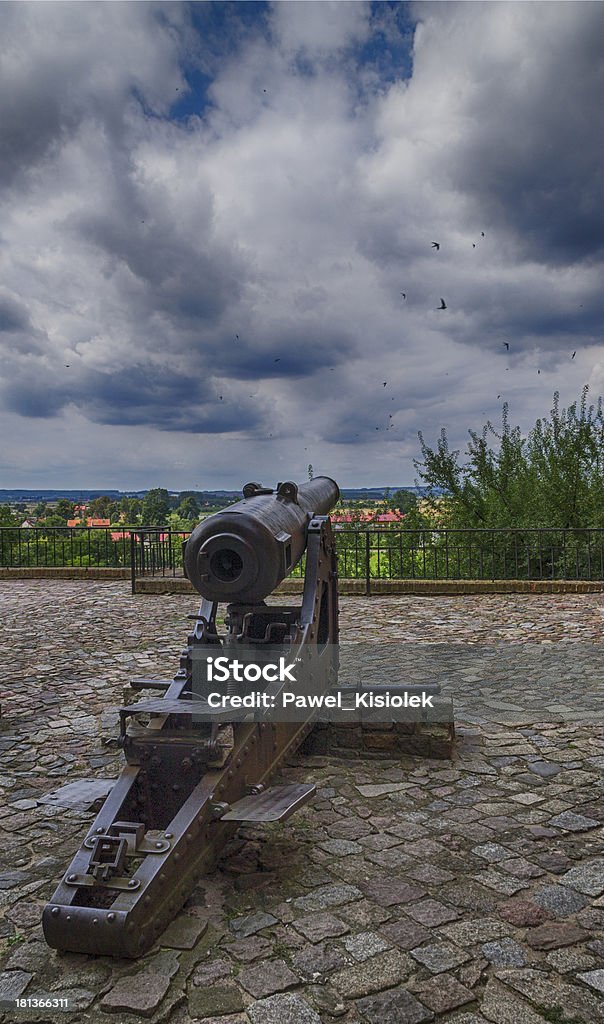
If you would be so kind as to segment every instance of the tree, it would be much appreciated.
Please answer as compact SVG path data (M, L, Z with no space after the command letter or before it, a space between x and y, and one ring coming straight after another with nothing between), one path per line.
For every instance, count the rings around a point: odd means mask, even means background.
M75 512L75 504L67 499L61 499L56 503L55 514L61 517L65 522L69 519L73 519Z
M444 492L442 503L445 525L453 527L550 527L583 528L604 526L604 416L601 397L595 405L587 405L588 387L584 386L579 400L565 409L560 408L558 391L554 395L550 416L538 420L527 436L523 436L519 426L510 427L508 403L503 404L501 431L496 430L489 421L479 432L470 429L465 464L459 464L459 452L450 449L445 429L442 430L435 449L429 448L420 432L422 460L415 460L415 466L433 501Z
M199 504L195 497L189 495L182 500L176 511L179 518L185 522L198 521L199 519L200 511Z
M117 505L120 517L122 517L124 523L136 526L138 518L141 514L142 506L142 501L137 498L123 497Z
M399 489L391 496L388 503L390 508L399 510L404 513L408 513L417 506L417 495L411 491L403 489Z
M113 503L113 499L107 495L103 495L92 500L89 505L88 516L92 518L110 518L111 507Z
M167 516L170 510L169 492L163 488L155 488L148 491L143 500L141 517L143 525L152 526L165 526Z

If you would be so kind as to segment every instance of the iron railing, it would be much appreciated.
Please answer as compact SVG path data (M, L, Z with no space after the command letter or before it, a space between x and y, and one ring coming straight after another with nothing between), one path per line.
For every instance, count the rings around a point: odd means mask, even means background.
M509 528L505 529L402 529L398 527L349 528L335 527L339 574L341 578L365 580L365 592L371 593L371 580L395 579L456 580L604 580L604 529ZM0 531L0 567L117 567L130 569L133 589L138 578L149 576L183 576L183 543L190 534L156 527L142 527L135 530L86 527L21 528L3 527ZM293 571L294 578L304 575L303 559Z
M604 580L604 529L566 529L542 528L514 529L429 529L417 530L393 528L352 529L335 528L339 574L340 578L365 580L366 593L371 593L371 580L395 579L454 580ZM132 543L132 581L144 576L183 576L183 545L188 533L145 529L137 531L137 541ZM304 576L303 558L292 573L293 577Z
M0 532L0 568L37 567L99 567L130 568L134 535L128 530L117 527L37 527L23 528L1 527Z

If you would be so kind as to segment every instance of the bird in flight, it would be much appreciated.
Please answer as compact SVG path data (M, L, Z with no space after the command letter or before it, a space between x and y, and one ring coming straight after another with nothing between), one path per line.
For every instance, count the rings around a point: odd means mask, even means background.
M276 363L280 361L280 357L276 358L274 360L275 364Z
M432 248L435 248L438 252L440 248L440 243L433 241L432 244Z
M224 400L223 399L223 397L221 394L219 397L220 401Z
M497 396L497 399L500 399L501 397L501 396L499 393Z
M402 295L403 299L406 299L406 293L402 292L400 294Z
M65 367L68 368L70 367L70 364L65 364Z
M236 339L239 340L239 336L240 335L236 334Z
M571 359L574 359L576 355L576 349L572 354Z
M485 235L484 231L481 231L481 237L485 237Z
M472 247L475 248L476 246L476 244L474 243L472 243Z
M509 343L507 342L503 342L504 346L505 346L507 351L509 351L510 347Z
M438 307L436 308L442 310L443 310L447 308L447 306L443 298L441 296L440 301L441 305Z
M386 387L387 386L387 382L383 382L383 387Z

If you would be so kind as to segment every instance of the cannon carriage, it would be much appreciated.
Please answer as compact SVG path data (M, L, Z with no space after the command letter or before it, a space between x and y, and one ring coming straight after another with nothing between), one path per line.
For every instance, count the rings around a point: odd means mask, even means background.
M207 871L211 870L225 844L242 822L282 821L314 795L314 785L272 786L271 781L283 760L297 748L313 727L313 713L288 721L277 720L268 707L233 711L234 699L217 706L211 698L218 685L209 678L208 666L217 658L264 663L276 657L303 665L304 685L320 695L337 682L338 605L336 556L328 514L340 496L333 480L322 476L305 484L283 483L274 491L255 484L245 485L243 500L202 522L192 533L185 550L186 572L203 599L173 680L133 680L132 690L156 692L121 708L119 742L127 762L42 915L46 941L56 949L131 957L147 952ZM305 555L306 561L304 588L301 606L266 604L265 599ZM217 629L218 602L227 602L224 633ZM263 692L277 696L280 682L262 682ZM236 679L223 689L228 698L238 697Z

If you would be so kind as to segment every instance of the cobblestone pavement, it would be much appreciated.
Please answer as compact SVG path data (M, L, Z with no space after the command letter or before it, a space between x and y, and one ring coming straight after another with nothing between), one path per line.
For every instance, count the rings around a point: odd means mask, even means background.
M604 595L490 595L467 597L342 599L343 638L424 644L451 643L481 659L462 681L479 688L498 665L501 685L511 684L512 646L533 643L515 693L497 704L491 687L478 712L460 724L457 756L454 761L299 759L283 772L288 779L316 781L318 798L281 826L241 830L218 870L201 884L156 948L140 962L57 954L44 945L39 914L82 837L91 816L36 802L53 788L82 777L114 778L122 758L105 742L115 731L115 711L129 676L173 674L188 625L184 616L194 608L187 596L130 596L124 584L29 581L0 584L4 655L0 728L0 995L6 999L48 996L70 1000L70 1010L0 1010L0 1019L50 1021L133 1022L142 1018L178 1024L197 1019L224 1024L318 1024L331 1021L406 1024L435 1020L471 1024L589 1024L604 1020L604 730L601 715L571 717L548 697L559 685L555 658L577 657L593 691L601 690ZM524 689L538 696L522 703Z

